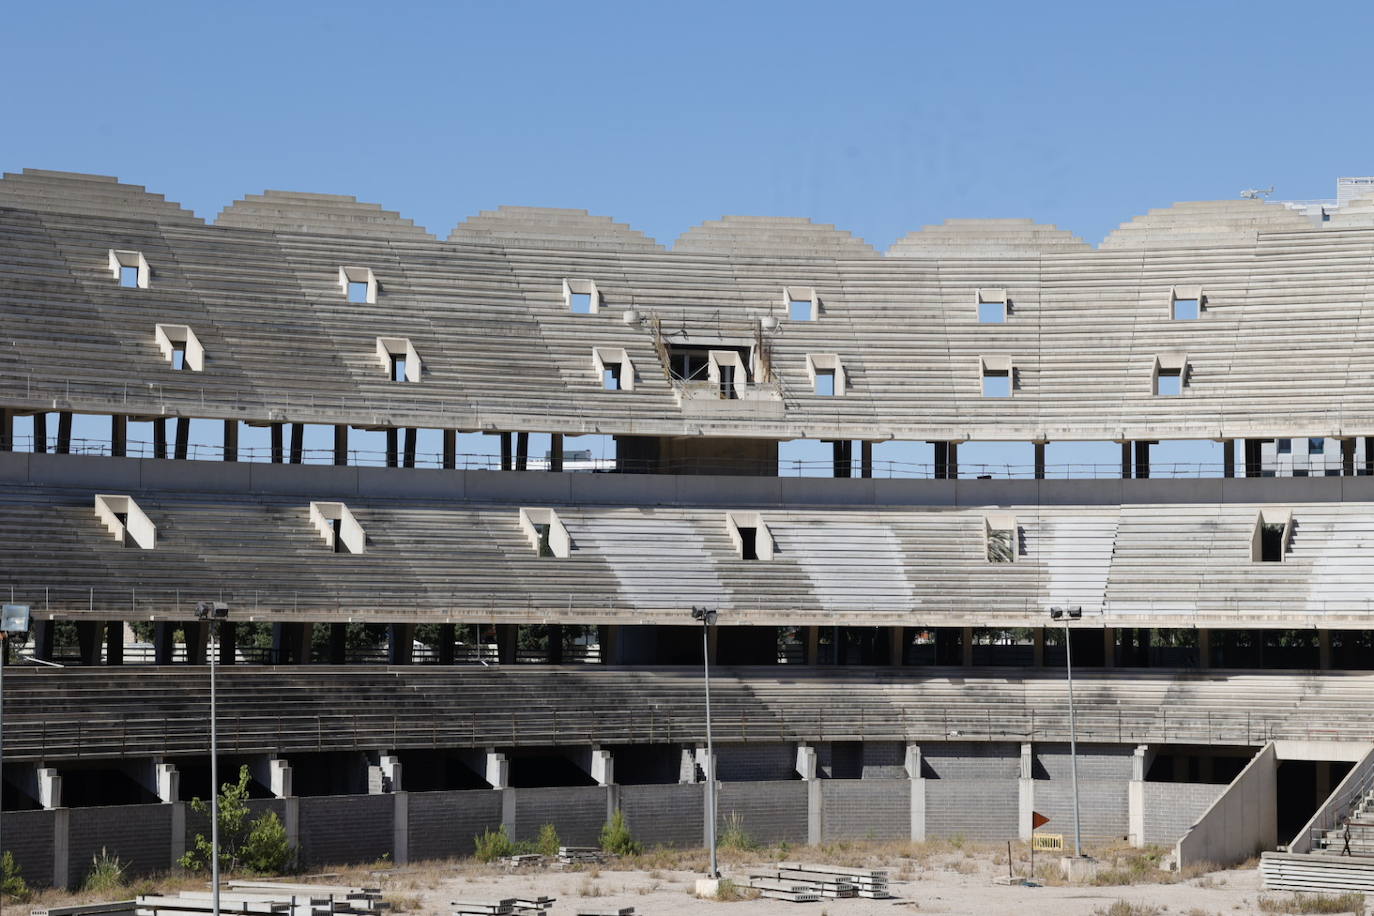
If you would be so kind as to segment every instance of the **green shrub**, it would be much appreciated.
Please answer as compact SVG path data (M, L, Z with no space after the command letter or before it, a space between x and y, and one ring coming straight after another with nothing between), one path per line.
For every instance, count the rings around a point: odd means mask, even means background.
M0 869L3 873L3 877L0 881L0 893L22 902L29 898L31 891L22 876L21 869L15 861L11 852L5 851L0 859Z
M642 850L642 845L634 840L621 809L617 808L608 822L602 828L600 834L600 846L604 851L619 855L638 855Z
M516 848L507 831L503 823L495 833L489 829L474 837L475 851L475 856L479 862L488 863L514 854Z
M561 845L561 841L555 826L550 823L542 826L534 845L535 851L539 854L550 857L557 856Z
M727 820L725 828L718 839L719 848L746 851L755 849L758 845L748 833L744 830L743 819L738 813L732 811Z
M246 765L240 768L238 782L222 784L219 800L220 868L226 872L241 868L264 874L281 874L291 866L295 852L286 838L284 827L275 813L270 811L249 821L248 794L249 770ZM201 872L209 870L213 853L212 842L202 834L197 834L190 847L177 863L184 869ZM192 810L201 814L210 814L210 804L195 797L190 804Z
M111 856L103 846L100 853L92 857L91 866L82 884L82 891L87 893L106 894L114 892L124 887L127 865L116 856Z
M274 811L269 811L250 824L248 832L238 851L239 861L242 867L259 874L281 874L292 864L293 852L283 823Z

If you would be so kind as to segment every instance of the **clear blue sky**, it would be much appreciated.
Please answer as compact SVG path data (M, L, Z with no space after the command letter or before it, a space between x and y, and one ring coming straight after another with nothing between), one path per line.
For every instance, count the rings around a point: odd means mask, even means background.
M952 217L1030 217L1067 228L1095 244L1118 223L1177 200L1233 198L1242 188L1275 185L1277 198L1331 197L1338 174L1374 174L1374 81L1365 47L1374 31L1374 3L942 3L928 2L464 3L54 2L10 4L0 36L6 114L0 128L0 170L34 167L113 174L177 200L210 220L233 199L268 188L350 194L398 211L442 237L465 216L504 204L580 207L624 221L667 244L692 225L729 213L808 217L837 224L883 249L908 231ZM1004 460L992 445L963 460ZM1109 446L1088 460L1116 461Z
M6 112L0 132L0 168L40 167L114 174L165 194L209 218L237 197L269 188L345 193L398 210L442 237L463 216L502 204L582 207L618 218L667 243L693 224L728 213L803 216L833 222L883 248L906 232L949 217L1023 216L1060 224L1095 244L1120 221L1179 199L1229 198L1245 187L1276 185L1278 197L1330 197L1336 175L1374 173L1374 95L1365 47L1374 31L1374 3L1358 3L690 3L505 2L469 3L52 2L9 4L0 41Z

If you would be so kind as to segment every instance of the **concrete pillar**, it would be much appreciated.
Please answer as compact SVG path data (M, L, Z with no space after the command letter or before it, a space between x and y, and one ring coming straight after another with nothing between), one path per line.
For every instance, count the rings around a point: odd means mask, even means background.
M904 665L905 635L905 628L897 626L889 628L889 636L888 640L889 648L889 664L895 667Z
M438 663L442 665L452 665L455 661L455 652L456 630L454 623L439 624L439 642L437 647Z
M511 433L507 432L503 432L499 434L500 438L499 446L500 460L500 469L504 471L512 470L512 456Z
M394 428L387 428L385 431L385 465L388 467L395 467L399 466L399 456L398 431Z
M204 621L188 621L182 624L186 651L186 663L192 665L200 665L206 663L206 652L208 641L208 624Z
M1039 480L1045 479L1046 473L1046 441L1033 442L1033 453L1034 479Z
M1244 453L1244 478L1260 477L1262 472L1262 446L1264 439L1243 439Z
M125 625L123 621L110 621L105 624L105 653L107 665L123 665L124 631Z
M1233 478L1235 475L1235 443L1233 439L1222 439L1222 453L1223 471L1222 476L1225 478Z
M73 889L70 880L70 809L60 808L54 811L53 838L53 885L58 888Z
M1032 665L1035 667L1043 667L1045 663L1045 631L1043 627L1037 627L1033 629Z
M711 783L714 789L714 793L718 798L720 786L717 774L718 755L708 755L706 747L697 747L696 752L696 761L702 772L705 780ZM703 791L703 845L707 845L709 838L707 831L714 814L710 809L709 803L712 793Z
M852 440L835 440L831 442L832 448L832 478L848 478L852 476Z
M1149 763L1147 756L1149 752L1149 745L1139 745L1135 749L1132 761L1132 770L1131 779L1128 785L1128 842L1133 846L1139 848L1144 846L1144 782Z
M1020 755L1020 766L1018 782L1018 835L1020 840L1027 842L1031 840L1033 832L1034 794L1033 763L1033 746L1030 742L1021 744Z
M589 776L600 786L609 786L614 784L614 762L612 752L601 748L595 748L590 751Z
M126 762L122 768L127 775L156 798L159 803L169 804L179 802L179 773L175 765L163 762L156 759L145 759Z
M546 655L547 664L562 664L564 657L564 630L562 624L547 624L546 628L547 640L548 645Z
M807 626L802 628L804 647L803 663L808 666L816 666L819 662L819 626Z
M861 442L860 473L862 478L868 479L873 477L873 442L865 440Z
M179 861L186 851L186 804L178 801L171 803L170 811L172 824L170 850L170 861L172 869L178 869Z
M127 457L127 417L123 415L112 415L110 424L111 457Z
M41 764L25 767L12 767L9 779L19 787L45 810L54 810L62 807L61 778L56 769L45 767Z
M33 453L44 453L48 452L47 431L47 414L41 412L33 415Z
M100 665L101 646L99 628L99 621L77 621L76 626L80 662L83 666Z
M409 835L408 824L409 804L408 793L399 790L394 793L393 800L393 826L392 859L398 865L406 865L409 861Z
M1102 631L1103 647L1103 661L1102 666L1105 668L1111 668L1116 666L1116 629L1111 627L1104 627Z
M1130 441L1124 440L1120 442L1121 450L1121 479L1129 479L1132 475L1132 447Z
M288 841L293 848L299 848L300 836L299 797L290 796L284 799L283 825Z
M500 790L509 789L509 762L505 755L497 752L493 749L487 749L485 760L485 778L491 788Z
M514 624L495 624L498 659L498 664L507 665L513 665L517 663L518 645L518 626Z
M1206 629L1199 629L1196 632L1197 640L1198 667L1201 669L1208 669L1211 665L1211 637L1210 630Z
M346 643L347 629L347 623L331 623L328 638L327 658L330 665L342 665L347 663L347 647Z
M958 479L958 461L957 457L958 443L954 441L936 441L932 443L934 447L935 479Z
M238 462L238 444L239 422L235 420L224 420L223 425L223 435L222 460L226 462Z
M805 745L799 745L797 749L796 771L807 786L807 844L814 846L824 841L824 811L822 781L817 778L817 765L815 748Z
M272 628L272 647L275 664L304 664L310 661L311 633L314 625L307 623L273 623Z
M414 468L416 464L418 429L413 427L404 429L403 459L402 463L404 467L410 468Z
M283 432L281 423L269 423L270 445L270 457L271 463L283 463Z
M910 744L906 746L905 761L905 770L910 783L910 839L914 842L924 842L926 838L926 781L922 774L920 745Z
M218 625L216 642L218 654L217 665L235 665L237 658L237 630L235 621L220 621Z
M447 469L456 469L457 444L457 430L446 429L442 431L442 468Z
M268 790L274 798L283 799L293 795L293 770L287 760L266 755L260 755L249 761L250 771L254 779Z
M1364 450L1363 473L1366 476L1374 476L1374 437L1364 437Z
M696 758L694 748L685 747L681 749L679 772L679 784L694 784L698 782Z
M1355 476L1356 440L1353 438L1343 438L1339 440L1340 442L1342 468L1341 472L1343 476Z
M563 468L564 444L562 434L555 433L550 435L550 453L549 466L548 470L552 472L561 472Z
M175 446L173 455L176 460L187 460L189 451L189 438L191 423L191 418L183 416L176 420Z
M389 754L382 754L379 759L379 764L368 767L368 794L387 794L402 791L402 772L401 764L398 758Z
M348 462L349 440L349 426L345 424L336 424L333 429L333 462L335 466L346 466Z
M167 459L167 422L166 418L159 417L152 421L154 444L154 453L153 457L156 459Z
M973 648L974 628L970 627L963 627L961 637L961 665L965 667L969 667L973 666Z
M56 454L69 454L71 450L72 415L70 411L60 411L58 415L58 426L56 448Z
M1150 475L1150 449L1153 441L1145 440L1139 440L1134 443L1135 459L1135 479L1148 479Z
M1330 630L1319 630L1317 634L1318 638L1318 642L1319 668L1324 670L1332 668L1332 634Z
M0 408L0 452L8 452L13 450L13 420L14 414L12 410L8 408Z
M523 471L527 470L528 462L528 454L529 432L516 432L516 437L515 471Z
M415 625L408 623L393 623L388 625L388 665L406 665L412 663Z
M299 422L291 423L290 434L290 449L289 462L292 464L299 464L303 463L304 435L304 424Z
M173 663L175 646L174 633L176 623L169 621L156 621L154 625L154 651L155 663L159 665L167 665Z

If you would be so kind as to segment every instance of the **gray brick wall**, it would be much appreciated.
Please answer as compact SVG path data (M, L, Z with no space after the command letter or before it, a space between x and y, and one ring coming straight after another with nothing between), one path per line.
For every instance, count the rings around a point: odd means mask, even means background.
M25 881L32 886L51 886L53 882L52 868L53 862L53 833L56 814L51 811L18 811L3 813L3 835L4 849L12 853Z
M863 743L862 779L907 779L905 767L906 745L902 742L879 742L872 741Z
M443 791L408 793L409 856L411 861L471 856L474 851L474 837L489 829L495 831L501 826L501 797L498 791L480 789L464 791Z
M1019 797L1018 780L1003 778L926 779L924 783L926 794L926 835L930 838L946 838L957 836L976 841L1001 841L1018 838L1019 832Z
M922 774L928 778L945 779L1017 779L1020 774L1020 745L1008 742L941 742L920 744L923 762Z
M597 845L600 831L606 821L608 791L605 787L591 786L587 787L564 787L520 788L515 790L515 826L513 835L516 840L534 840L543 824L554 823L564 845Z
M1131 779L1133 746L1080 745L1078 747L1078 779L1127 780ZM1033 748L1036 762L1035 775L1036 779L1067 780L1071 779L1071 769L1069 748L1068 744L1037 744Z
M300 797L300 861L302 865L328 865L372 862L393 853L394 825L394 798L390 794L372 795Z
M722 781L749 781L784 780L796 777L796 746L791 744L762 744L732 744L716 745L718 778Z
M1129 830L1128 780L1106 780L1085 778L1080 769L1079 786L1080 812L1083 838L1098 840L1125 838ZM1048 832L1063 834L1069 843L1073 832L1073 801L1071 781L1066 778L1062 780L1034 780L1034 810L1051 818L1051 823L1042 829Z
M756 841L768 843L783 841L803 845L807 839L808 808L806 782L797 781L765 781L746 783L722 782L718 802L718 831L723 831L729 823L732 813L741 817L743 829Z
M129 876L165 871L169 868L172 843L172 804L150 804L69 809L69 853L67 882L69 886L79 886L91 868L92 860L103 848L127 865Z
M703 847L705 791L705 783L675 785L623 786L619 788L621 809L634 836L647 847L659 844L692 848Z
M1143 783L1144 842L1148 844L1174 845L1226 789L1227 785L1213 784L1148 782Z
M910 779L891 779L865 778L857 780L822 780L823 840L849 839L905 840L910 838Z

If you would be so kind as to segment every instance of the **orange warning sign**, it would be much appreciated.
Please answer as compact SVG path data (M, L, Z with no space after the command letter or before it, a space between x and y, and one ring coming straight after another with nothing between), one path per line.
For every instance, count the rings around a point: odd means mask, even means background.
M1037 829L1041 826L1049 822L1050 818L1038 812L1032 811L1032 830Z

